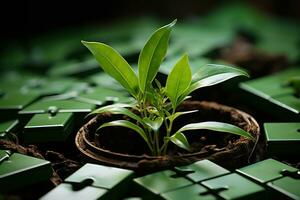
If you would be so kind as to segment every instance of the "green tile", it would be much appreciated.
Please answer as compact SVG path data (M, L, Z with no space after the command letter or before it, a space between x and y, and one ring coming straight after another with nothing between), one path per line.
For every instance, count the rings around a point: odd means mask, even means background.
M62 142L66 140L73 130L75 121L74 123L75 114L71 113L58 113L52 116L49 112L44 114L35 114L30 120L24 128L23 138L25 143L32 143L55 142Z
M241 174L249 178L259 182L261 183L265 183L278 178L283 177L282 171L285 170L292 172L296 172L297 170L296 168L290 167L290 166L280 162L273 159L267 159L251 165L238 169L236 171Z
M181 167L176 167L175 169L179 171L179 173L180 173L186 174L186 178L187 177L192 180L192 181L197 182L212 178L229 173L231 173L229 171L218 165L208 160L201 160L203 161L199 161L187 166Z
M29 94L22 94L18 92L12 92L6 93L0 97L0 112L1 114L0 119L7 119L16 118L19 111L24 108L32 102L37 99L38 96L37 95Z
M91 58L83 61L71 60L72 61L69 60L61 62L59 62L52 67L48 72L49 75L55 77L73 76L80 77L84 77L90 74L100 71L100 69L99 65L95 59L91 59Z
M53 200L62 199L83 200L90 200L101 199L105 199L105 194L107 194L107 190L105 189L88 186L83 188L80 190L74 190L71 184L63 183L61 184L42 197L40 198L43 200Z
M60 113L65 112L83 112L87 113L92 111L95 107L95 105L87 103L81 102L71 99L67 100L41 100L27 107L18 113L21 114L32 114L45 113L54 108L60 112Z
M266 136L267 144L267 153L270 155L295 155L295 156L300 154L300 132L299 134L300 127L300 123L264 123L264 128Z
M265 189L261 186L260 186L253 182L235 173L231 174L212 179L202 182L201 184L205 186L214 191L217 191L217 194L224 199L228 200L255 199L265 199Z
M0 162L0 192L6 192L27 186L44 181L48 180L52 176L52 172L51 163L47 161L40 159L16 153L11 154L7 152L8 157ZM0 150L2 157L6 154L4 150Z
M94 181L92 182L91 186L103 188L107 189L111 189L122 186L126 188L126 187L130 186L125 184L126 183L132 179L134 175L133 171L129 170L99 165L93 164L85 164L85 165L73 174L66 179L65 178L65 182L74 183L79 183L85 180L86 179L91 179Z
M106 88L120 91L124 91L124 88L115 80L112 77L105 73L101 72L101 73L94 74L87 78L87 81L92 84L97 86Z
M24 82L22 86L20 88L20 92L26 94L34 94L42 96L54 95L63 93L64 92L74 84L74 81L70 79L52 79L37 78L33 79L30 79Z
M8 133L16 130L18 124L18 120L11 120L9 121L1 122L0 125L0 139L2 139L6 138L7 134Z
M196 184L193 185L181 188L177 190L161 194L162 197L167 200L181 200L185 199L190 200L200 200L198 199L205 200L215 200L219 199L219 198L208 192L208 190L204 187L200 185Z
M300 115L300 97L296 97L294 94L290 94L288 95L273 97L269 100L273 103L277 104L277 105L282 107L298 115Z
M289 79L295 76L295 74L300 74L300 67L293 67L279 73L272 75L264 77L241 83L240 83L239 87L245 91L245 101L250 104L252 104L258 108L263 110L278 118L285 119L287 118L291 121L299 121L300 117L300 103L299 98L295 97L295 92L293 88L287 85Z
M177 189L192 184L192 182L187 179L183 177L178 176L175 172L168 170L164 171L158 172L135 179L134 180L138 185L156 195Z
M285 197L289 197L291 199L299 200L300 198L300 182L299 175L300 177L300 172L298 172L298 178L287 177L281 178L279 179L268 183L267 185L281 194L285 195ZM274 194L273 199L276 199L278 196L279 195Z
M241 87L245 90L246 90L256 95L266 99L270 99L272 97L287 95L293 94L293 89L290 87L285 86L285 85L290 78L291 77L295 76L295 74L300 74L300 68L291 68L282 72L272 75L252 80L241 83Z
M99 105L99 106L109 102L120 103L127 103L132 101L133 99L134 98L130 97L128 93L114 90L106 88L96 87L95 88L91 88L80 94L76 99L83 102L94 103L95 105Z

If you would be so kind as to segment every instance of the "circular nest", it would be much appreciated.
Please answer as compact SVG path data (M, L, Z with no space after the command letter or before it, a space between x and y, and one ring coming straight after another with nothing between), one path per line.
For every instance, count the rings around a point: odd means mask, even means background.
M197 134L187 134L188 140L190 135L194 142L202 141L197 139L208 136L217 142L221 141L226 143L220 146L220 144L215 145L210 143L198 149L197 148L192 152L186 152L173 147L173 152L165 156L151 156L144 153L138 155L115 151L104 145L101 146L101 138L96 137L96 129L103 123L112 120L112 116L108 113L104 113L93 118L78 131L75 141L77 147L89 162L97 163L115 167L130 169L134 170L138 173L143 174L169 168L176 166L189 164L202 159L208 159L227 168L236 168L246 164L254 146L254 142L248 139L231 134L215 133L212 131L205 132L203 137L199 133L197 138L192 138ZM259 125L252 116L237 109L219 104L214 102L198 101L188 101L183 103L177 110L200 110L190 115L186 115L175 125L180 126L189 123L204 121L220 121L233 124L252 134L255 138L259 138L260 130ZM112 128L106 130L107 136L112 135ZM125 134L123 129L119 134ZM129 142L133 138L128 138Z

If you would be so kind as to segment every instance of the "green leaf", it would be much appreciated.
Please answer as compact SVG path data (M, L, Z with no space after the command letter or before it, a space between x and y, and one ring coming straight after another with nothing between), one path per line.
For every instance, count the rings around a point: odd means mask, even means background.
M138 89L138 81L137 77L135 73L131 67L127 62L116 50L109 46L105 44L96 42L90 42L82 41L82 42L91 52L93 54L103 70L108 74L111 76L121 84L129 93L135 97L137 97Z
M237 76L244 76L248 77L250 76L246 72L241 69L236 68L228 66L222 65L211 64L207 64L207 65L199 69L196 74L194 74L192 79L192 83L189 89L190 92L200 88L214 85L225 81Z
M152 82L155 77L157 73L161 63L163 60L165 56L167 51L170 34L172 27L175 25L176 21L175 19L173 22L167 25L160 28L154 32L141 51L138 61L138 68L139 86L141 91L144 92L148 86Z
M182 115L188 114L196 112L198 112L198 110L191 110L191 111L177 112L172 115L168 116L167 119L170 119L168 120L173 121L178 117Z
M176 145L186 150L190 151L190 147L189 143L184 134L180 132L177 132L170 137L170 141Z
M147 144L150 149L152 149L151 145L150 144L146 134L143 129L135 124L134 124L131 122L124 120L115 120L117 121L113 121L106 123L102 124L99 128L98 130L104 128L104 127L117 126L125 127L133 130L139 134L144 140Z
M156 119L152 120L148 118L144 118L143 121L146 125L150 127L154 132L157 132L161 126L163 122L164 121L162 117L157 117Z
M179 99L178 104L184 101L185 97L191 93L192 92L200 88L215 85L235 77L238 76L244 76L248 77L250 76L246 72L241 69L236 68L228 66L222 65L211 64L207 64L199 69L193 76L192 78L192 82L190 86Z
M174 110L177 106L179 97L189 88L191 81L192 77L187 55L183 55L181 59L176 63L169 75L167 79L166 86L166 93L170 100Z
M143 124L143 121L141 117L140 119L140 117L129 110L123 107L119 107L114 105L110 105L108 106L102 107L98 109L97 109L90 114L99 114L107 112L109 112L113 114L120 114L125 115Z
M234 134L242 136L248 138L252 140L255 140L253 136L249 133L238 127L227 123L211 121L206 122L194 123L186 125L179 129L177 132L181 132L191 130L196 130L203 129L216 131L221 132L225 132Z

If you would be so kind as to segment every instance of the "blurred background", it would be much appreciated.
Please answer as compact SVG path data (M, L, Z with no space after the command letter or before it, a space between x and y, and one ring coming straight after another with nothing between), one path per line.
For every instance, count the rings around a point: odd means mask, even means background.
M177 23L172 33L167 57L162 65L158 78L163 82L167 74L180 55L188 53L193 73L206 63L216 63L232 65L244 68L250 73L252 79L269 75L300 64L300 28L299 24L300 16L299 10L300 2L295 0L277 1L266 0L262 1L254 0L242 1L192 0L182 1L178 0L154 1L139 0L119 1L54 1L13 1L1 2L1 20L0 77L3 83L0 89L2 96L10 91L18 91L22 94L37 93L39 98L55 94L63 94L74 91L78 94L85 92L87 87L101 86L111 89L120 89L111 79L101 72L98 64L89 52L80 42L81 40L100 41L108 44L118 50L134 68L136 68L139 52L152 32L159 27L177 19ZM206 92L204 88L201 96L193 95L197 99L213 100L223 103L240 107L241 103L227 96L225 100L220 93ZM54 81L63 83L58 90L56 85L51 86ZM77 84L80 86L71 87ZM45 91L42 95L41 90Z
M203 1L191 0L186 1L174 0L155 1L139 0L132 0L122 1L118 0L102 1L94 1L90 0L82 1L45 1L27 0L21 1L14 0L10 1L3 1L1 7L2 34L4 30L5 37L16 38L25 36L29 37L52 30L74 26L97 23L104 24L118 20L131 17L139 17L147 15L154 15L163 19L184 18L196 16L202 16L207 14L220 5L225 5L234 2L246 2L262 12L276 16L294 19L299 21L300 17L300 2L296 0L277 1L271 0L255 0L235 1L201 0Z

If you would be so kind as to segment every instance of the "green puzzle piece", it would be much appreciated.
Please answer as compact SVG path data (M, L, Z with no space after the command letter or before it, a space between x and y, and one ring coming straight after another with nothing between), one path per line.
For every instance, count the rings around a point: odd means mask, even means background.
M159 195L159 194L174 190L192 184L192 182L187 179L182 177L178 177L176 173L172 171L168 170L164 171L158 172L148 175L134 179L135 182L144 189L153 193L154 194Z
M106 88L96 87L97 88L92 88L86 91L79 95L76 99L83 102L92 103L96 105L102 105L108 102L121 103L128 103L132 101L134 99L131 97L127 95L130 95L124 92L114 90Z
M16 118L19 111L23 109L28 105L38 98L37 97L39 96L36 95L30 94L22 94L18 92L11 92L9 93L5 93L4 95L0 96L0 114L1 112L0 119L2 120L6 120Z
M112 189L118 187L119 187L130 180L134 176L133 171L118 168L102 166L100 165L90 164L86 164L81 168L73 174L66 179L65 178L65 182L74 183L79 183L85 180L86 179L92 179L93 181L92 185L91 186L103 188L108 189Z
M264 123L264 128L266 136L267 144L267 153L270 155L295 155L295 156L300 154L300 132L299 134L300 127L300 123Z
M283 170L287 170L291 172L296 172L297 170L296 168L290 167L290 166L280 162L273 159L267 159L251 165L238 169L236 171L241 174L260 183L265 183L275 179L280 178L284 176L282 173Z
M69 135L70 135L74 127L74 114L72 113L58 113L52 116L52 115L47 113L45 114L37 114L33 116L24 128L23 138L25 143L29 143L52 142L61 142L66 140Z
M191 200L200 200L198 199L205 200L216 200L219 198L211 194L210 194L206 188L200 185L195 184L193 185L181 188L177 190L161 194L162 197L167 200L184 200L182 199Z
M34 114L45 113L52 109L54 109L61 113L62 112L86 112L86 113L90 112L94 109L95 105L87 103L81 102L71 99L67 100L41 100L27 107L18 113L21 114Z
M261 186L260 186L241 176L235 173L231 174L212 179L202 182L201 184L207 187L212 190L217 191L218 191L217 194L224 199L228 200L255 199L265 199L265 189Z
M288 86L288 82L291 78L300 73L300 68L294 67L276 74L241 83L239 86L248 93L247 102L251 103L255 102L255 106L259 107L269 113L280 118L288 118L292 121L298 121L300 114L300 99L295 96L295 92L292 87Z
M7 134L7 133L11 132L15 130L18 124L18 120L12 120L8 121L2 122L0 124L0 139L2 139L6 138Z
M285 197L288 197L292 199L299 200L300 198L300 180L299 178L297 179L289 177L285 177L268 183L267 185L281 194L285 195ZM274 194L273 199L275 199L278 197L278 193L276 194ZM299 171L298 173L300 174Z
M199 182L204 180L212 178L229 173L231 173L229 171L218 165L208 160L202 160L187 166L181 167L176 167L175 169L179 171L179 173L186 173L188 178L195 182Z
M0 192L4 193L13 190L36 183L48 180L52 176L52 172L51 163L47 161L40 159L16 153L10 154L3 150L0 150L1 158L6 154L6 158L1 159L0 166Z
M62 183L51 191L42 197L41 196L41 200L53 200L62 199L83 200L93 200L98 199L102 200L104 199L103 197L107 192L107 190L105 189L88 186L83 188L80 190L74 190L71 184L63 183Z

